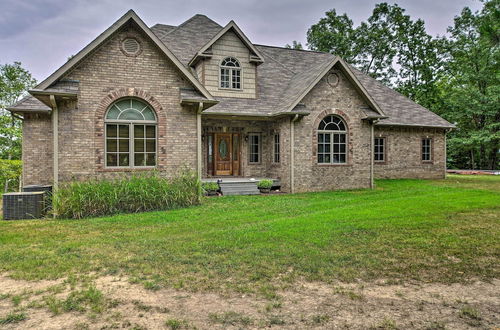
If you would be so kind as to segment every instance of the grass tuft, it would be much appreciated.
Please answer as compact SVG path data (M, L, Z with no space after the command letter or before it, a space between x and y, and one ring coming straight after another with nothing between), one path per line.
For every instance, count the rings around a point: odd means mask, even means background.
M183 320L175 319L168 319L165 323L165 324L168 328L172 330L176 330L181 329L188 328L188 324L187 321Z
M241 313L236 312L232 311L227 311L229 312L217 313L213 313L209 314L209 318L211 322L226 325L243 325L245 326L250 325L253 323L252 319L248 316Z
M2 318L0 318L0 325L12 324L13 323L18 323L27 319L27 317L25 313L11 313L6 316Z

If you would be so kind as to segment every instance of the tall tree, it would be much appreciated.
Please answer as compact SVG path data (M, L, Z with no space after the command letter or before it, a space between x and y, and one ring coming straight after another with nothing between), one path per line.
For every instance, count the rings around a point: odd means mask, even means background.
M459 167L482 168L496 169L500 168L498 153L500 148L500 78L499 71L500 49L497 38L498 34L498 17L500 10L500 0L493 0L486 3L481 12L475 14L468 8L464 8L460 15L455 18L453 26L448 29L451 36L447 43L449 59L446 63L447 74L438 82L441 93L442 105L439 112L451 121L457 123L458 129L452 132L449 140L454 161L452 165Z
M404 10L397 5L389 5L386 3L380 3L375 6L371 16L356 29L357 42L357 52L355 60L353 64L359 68L360 70L376 79L383 81L386 85L391 85L392 80L396 77L396 71L393 66L393 63L397 54L396 47L396 25Z
M11 64L0 65L0 158L9 159L20 159L21 155L21 121L5 109L17 102L24 94L27 90L35 85L36 81L27 70L22 67L20 62L15 62Z
M397 63L399 67L397 86L398 91L427 108L431 108L436 101L436 91L434 87L439 74L442 70L441 39L435 39L426 33L424 21L420 19L413 21L406 15L402 15L397 24L397 40L396 44L397 50Z
M354 63L357 55L358 54L357 35L356 29L353 28L353 22L346 14L338 15L335 9L326 12L326 17L320 19L318 23L311 26L311 27L307 32L307 40L309 48L313 50L328 52L339 56L349 63Z

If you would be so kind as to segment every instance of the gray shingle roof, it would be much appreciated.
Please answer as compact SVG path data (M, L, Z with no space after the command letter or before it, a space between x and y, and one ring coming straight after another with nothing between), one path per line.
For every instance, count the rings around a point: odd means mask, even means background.
M151 29L158 37L174 54L182 63L186 66L199 50L223 28L220 25L203 15L198 14L189 19L174 29L171 26L159 24L154 25Z
M262 45L255 45L264 58L264 63L258 66L258 98L252 99L217 97L218 104L204 111L204 113L235 114L261 116L270 116L297 109L305 111L303 106L289 110L294 103L295 98L310 87L318 77L335 59L334 55L327 53L291 49ZM388 118L380 120L379 125L427 126L449 128L454 126L432 112L370 77L351 67L352 72L358 81ZM196 15L177 27L159 24L155 25L151 29L181 61L186 66L198 51L220 31L223 27L204 15ZM373 109L362 109L368 117L374 117L378 115Z
M37 113L43 112L47 113L51 111L51 108L46 105L39 100L34 97L30 95L27 95L19 101L14 105L8 108L6 108L10 111L16 112Z
M351 66L352 71L360 82L389 118L381 120L378 125L418 126L452 128L455 126L431 111L423 107L406 97L369 76L356 69Z
M264 57L264 63L258 66L258 98L252 99L216 97L220 103L208 109L204 113L224 113L250 115L270 116L289 111L294 102L295 97L305 91L334 60L335 56L328 53L298 50L261 45L254 45ZM362 86L388 118L380 121L379 125L394 125L427 126L448 128L454 126L432 112L370 77L351 67L352 72ZM203 15L196 15L177 27L158 24L152 27L152 31L170 48L183 64L187 65L196 53L202 47L221 30L222 26ZM374 117L378 114L370 109L363 109L368 117Z

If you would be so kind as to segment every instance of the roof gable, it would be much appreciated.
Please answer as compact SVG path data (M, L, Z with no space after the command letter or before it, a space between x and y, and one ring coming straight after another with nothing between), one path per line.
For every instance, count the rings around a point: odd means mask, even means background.
M133 10L130 10L114 23L106 30L69 60L51 75L34 88L37 90L42 90L46 89L56 82L74 67L87 57L92 51L98 47L123 26L131 21L135 23L151 40L174 64L189 82L206 98L213 101L213 97L205 88L166 46L146 25Z
M203 15L197 14L178 26L174 27L158 24L154 25L151 29L159 38L175 55L187 68L189 62L197 52L223 28L217 23Z
M352 73L348 65L339 57L335 56L334 58L308 70L306 70L295 76L291 81L287 89L287 95L285 95L284 99L292 100L286 107L287 111L292 111L299 103L318 83L334 66L338 66L343 72L372 109L381 116L384 117L385 115L383 111L359 81L357 77Z
M231 20L229 23L214 36L202 47L198 51L190 61L189 66L195 65L198 60L204 57L211 55L206 53L212 45L224 35L229 31L233 31L243 43L247 47L251 53L250 58L250 62L253 62L259 64L264 62L263 56L261 54L258 50L251 42L241 30L234 21Z

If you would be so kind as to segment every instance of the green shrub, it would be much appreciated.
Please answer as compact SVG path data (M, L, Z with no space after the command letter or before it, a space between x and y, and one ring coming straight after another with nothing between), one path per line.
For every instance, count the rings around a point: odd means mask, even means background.
M218 191L219 190L219 186L217 182L203 182L202 184L202 188L204 192Z
M273 185L273 180L268 179L264 179L264 180L259 181L258 186L258 188L263 189L270 189Z
M160 210L167 210L199 204L202 191L200 183L195 173L188 171L183 171L171 179L164 178L156 173L128 178L124 178L106 181L98 181L74 182L61 186L53 195L53 211L58 218L77 218L92 217L122 213L129 213Z
M4 193L5 184L7 181L7 191L17 191L19 186L19 180L22 173L22 162L19 160L12 160L0 159L0 191Z

